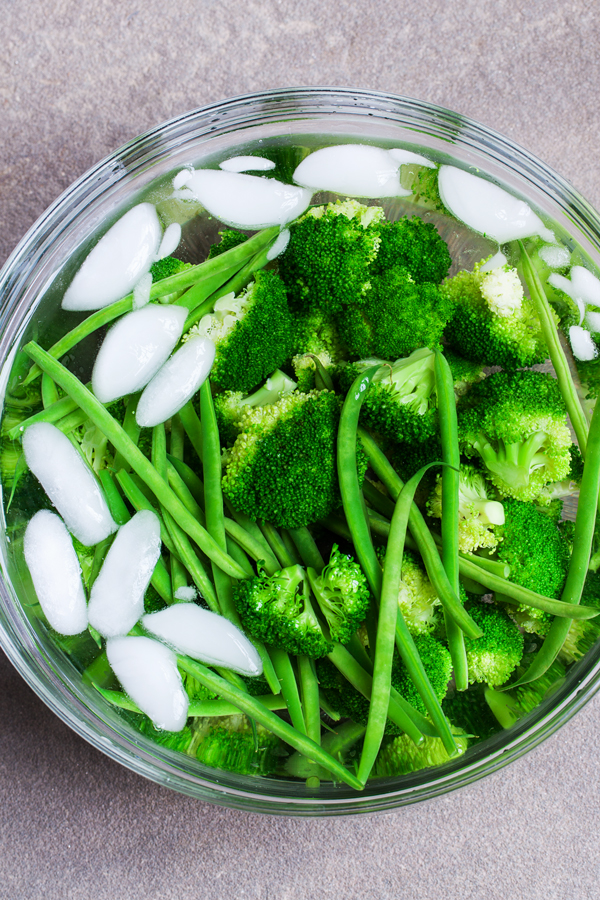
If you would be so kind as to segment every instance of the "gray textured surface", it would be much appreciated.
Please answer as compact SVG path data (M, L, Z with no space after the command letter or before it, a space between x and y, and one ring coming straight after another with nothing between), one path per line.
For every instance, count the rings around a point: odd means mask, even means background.
M492 0L412 0L363 3L279 0L250 1L182 0L174 4L69 0L0 0L2 26L0 40L0 261L48 204L91 164L133 136L186 109L259 88L317 84L349 85L397 92L438 103L471 116L517 140L569 178L592 202L600 202L598 81L599 17L596 3ZM477 786L426 805L379 817L315 821L255 817L199 804L155 786L117 766L74 735L42 705L2 657L0 664L0 797L0 900L88 900L169 900L183 895L202 898L383 900L389 898L511 898L559 900L600 897L597 727L600 720L600 701L592 702L577 718L530 756Z

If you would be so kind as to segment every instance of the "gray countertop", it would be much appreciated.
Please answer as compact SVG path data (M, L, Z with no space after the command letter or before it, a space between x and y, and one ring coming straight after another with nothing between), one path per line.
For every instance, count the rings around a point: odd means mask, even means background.
M258 89L299 85L344 85L394 92L440 104L477 119L523 145L565 176L594 204L600 204L599 14L597 4L584 0L559 4L544 0L459 0L411 0L352 3L347 0L249 0L180 0L174 4L72 0L2 0L0 48L0 263L50 202L90 165L139 133L185 110ZM319 820L260 817L201 804L161 788L123 769L86 744L52 715L2 657L0 661L0 900L169 900L185 896L216 900L227 897L249 900L383 900L388 898L568 900L600 897L597 725L600 721L600 700L592 701L574 720L527 757L477 785L429 803L382 816Z

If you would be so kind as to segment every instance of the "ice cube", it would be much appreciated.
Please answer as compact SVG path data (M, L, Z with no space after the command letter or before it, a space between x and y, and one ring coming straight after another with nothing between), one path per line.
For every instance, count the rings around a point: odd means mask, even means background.
M332 191L349 197L370 198L410 196L411 191L401 187L399 174L400 160L396 159L389 151L369 145L347 144L323 148L312 153L301 162L294 172L294 181L310 189Z
M149 269L156 256L161 241L162 231L155 208L151 203L141 203L131 209L112 226L89 253L73 279L63 298L62 307L67 310L94 310L99 309L127 295L139 280Z
M24 538L24 554L39 602L52 628L63 635L75 635L84 631L89 623L79 561L70 536L62 520L55 514L47 510L39 510L28 523Z
M160 524L157 516L149 510L142 510L134 515L132 519L120 528L92 588L88 612L90 624L104 637L113 637L126 634L143 614L144 596L160 554L161 545Z
M108 508L102 489L88 465L66 436L55 426L49 423L38 422L29 426L24 432L22 442L27 465L41 483L48 496L64 520L68 528L83 545L92 546L103 540L117 529Z
M210 338L195 336L185 342L182 346L162 367L145 388L137 405L136 420L141 427L152 427L165 421L181 409L196 392L209 374L215 355L215 346Z
M151 638L140 636L125 636L108 639L106 649L108 661L124 690L144 713L149 716L156 728L176 732L182 730L186 723L189 700L183 686L181 677L177 667L175 654L167 647Z
M97 356L92 375L93 394L103 403L108 403L118 398L140 390L147 384L168 358L180 338L188 310L179 306L150 304L123 316L108 333Z
M210 665L219 665L244 675L255 676L262 673L262 662L254 646L236 626L224 617L190 603L179 603L161 611L145 615L141 621L145 629L171 646L177 651Z

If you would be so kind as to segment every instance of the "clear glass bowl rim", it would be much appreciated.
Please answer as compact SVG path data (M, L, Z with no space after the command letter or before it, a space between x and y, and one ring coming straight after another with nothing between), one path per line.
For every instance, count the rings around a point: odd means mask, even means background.
M281 126L281 133L303 133L297 124L320 123L322 132L334 122L350 134L352 121L357 127L373 126L372 136L365 130L365 139L378 142L377 124L405 129L399 143L408 143L412 131L417 145L427 138L440 152L450 143L452 153L473 166L480 158L483 170L518 189L551 214L565 227L597 264L600 260L600 216L570 184L533 155L503 136L465 116L425 102L391 94L338 87L301 87L252 93L197 109L176 117L134 139L84 173L40 217L21 240L0 272L0 365L4 365L30 313L33 293L40 288L44 260L86 209L101 208L107 197L135 179L148 181L152 167L193 142L209 144L216 137L240 136L246 128ZM110 757L155 782L198 799L253 812L302 816L374 813L430 799L476 781L522 756L563 726L600 688L600 648L571 669L564 686L512 729L474 747L464 759L400 778L375 781L361 795L342 785L323 785L318 796L306 791L304 784L276 779L253 778L182 763L179 755L165 750L107 718L57 674L56 668L41 650L27 621L19 614L8 578L3 554L0 584L0 645L31 688L74 731Z

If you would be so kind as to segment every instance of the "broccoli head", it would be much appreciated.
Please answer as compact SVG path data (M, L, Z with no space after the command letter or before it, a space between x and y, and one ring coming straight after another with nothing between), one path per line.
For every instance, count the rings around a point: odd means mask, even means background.
M160 730L156 728L148 717L138 715L136 724L139 731L161 746L173 751L182 752L187 752L192 742L192 732L189 726L185 726L180 732L169 732Z
M255 723L254 728L245 714L226 717L196 719L195 731L192 746L199 761L205 765L214 768L246 775L266 776L272 774L277 769L281 752L279 739L260 724Z
M397 267L405 267L414 281L419 284L427 283L438 284L447 276L451 263L451 258L446 243L440 236L432 223L427 223L417 216L410 218L405 216L394 222L380 222L379 229L381 242L377 256L372 265L372 269L375 274L381 274L387 270Z
M319 575L313 568L307 568L307 573L311 588L327 624L332 640L342 644L347 644L365 619L370 601L370 593L366 578L360 567L351 556L341 553L336 545L334 545L327 565Z
M438 348L445 327L452 313L454 301L433 283L415 283L407 268L396 266L371 276L371 289L359 304L349 304L336 318L339 333L351 356L362 358L376 356L386 359L395 359L405 356L422 347Z
M191 267L191 264L182 261L171 256L166 256L151 265L150 272L153 283L176 274L186 269Z
M234 588L234 601L244 628L255 639L295 654L318 658L325 656L331 650L332 644L325 636L312 604L309 581L303 568L299 564L282 569L270 577L261 568L253 578L237 582Z
M469 613L482 630L484 634L476 640L465 637L465 644L470 682L484 682L491 686L504 684L519 664L523 656L524 648L524 636L503 610L488 604L471 604L469 608Z
M548 354L539 319L531 300L524 296L523 288L516 269L505 266L482 273L477 265L472 273L461 271L442 286L442 290L455 305L455 310L444 334L451 346L466 358L491 366L497 365L510 369L543 363Z
M256 387L266 377L285 362L292 355L294 340L294 326L283 283L277 274L271 271L260 271L253 282L237 298L231 293L217 300L213 312L203 317L197 325L193 326L184 338L193 335L208 337L215 343L216 353L211 375L212 381L223 390L248 392Z
M336 467L336 445L341 401L332 391L312 391L308 393L293 392L270 406L245 409L240 420L240 433L226 459L226 469L222 484L224 493L233 506L256 520L261 519L280 527L292 528L310 524L327 515L341 504ZM359 446L357 453L359 478L362 483L367 466L366 456Z
M427 634L435 630L440 622L439 612L441 602L424 569L414 554L410 551L405 549L403 555L400 588L398 598L398 605L408 629L412 635ZM384 567L385 565L385 548L378 548L377 553Z
M571 438L566 419L566 411L556 379L547 374L535 371L497 372L472 387L466 398L465 409L459 412L459 436L463 453L469 457L479 456L486 468L488 477L502 495L526 501L535 498L547 483L563 480L570 471Z
M364 206L353 200L346 200L311 209L290 226L290 239L286 250L279 258L279 271L288 289L291 306L295 308L317 307L333 313L342 312L350 304L361 304L370 290L370 265L377 254L381 242L378 225L384 214L381 208Z
M462 465L460 469L459 484L459 549L465 553L471 553L480 548L494 549L499 541L495 532L495 527L504 524L504 511L501 503L489 497L489 490L482 472L469 465ZM427 509L429 515L435 518L442 518L442 477L438 474L435 488L428 500Z
M238 230L231 229L219 232L220 241L211 245L207 259L212 259L220 255L225 252L234 248L245 242L249 237Z
M222 445L231 446L235 441L240 431L240 422L243 413L246 409L273 404L284 396L293 392L298 385L280 370L276 370L266 381L264 385L259 388L250 395L245 395L240 391L226 391L216 395L214 399L215 412Z
M446 646L430 634L422 634L414 636L414 642L422 663L431 685L440 703L447 693L448 686L452 673L452 662L450 654ZM393 684L406 701L424 714L428 714L426 708L402 660L398 660L397 664L398 668L397 674Z
M391 777L408 774L412 772L431 767L439 766L450 761L450 756L444 747L441 738L425 736L422 744L418 746L406 735L400 735L382 746L375 763L373 777ZM453 727L452 732L454 736L457 748L457 755L464 753L468 747L469 740L466 734L459 728Z

